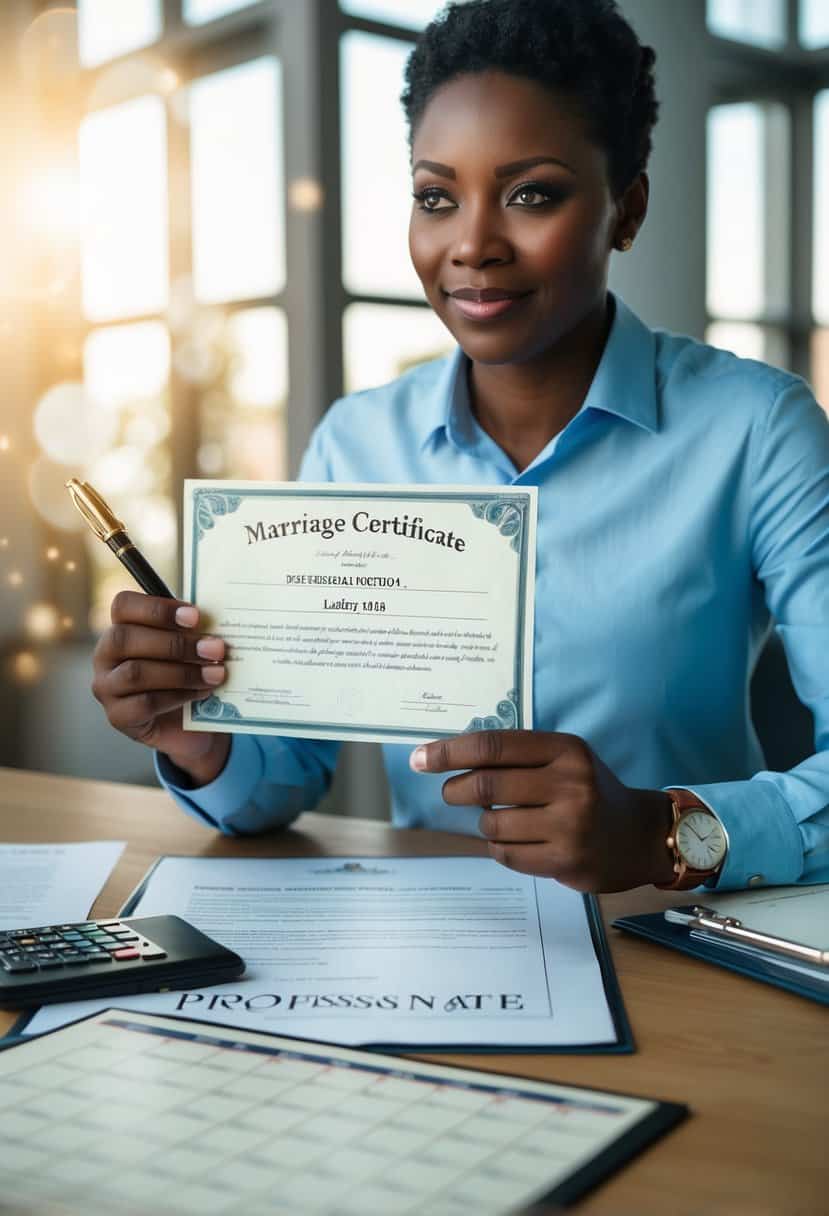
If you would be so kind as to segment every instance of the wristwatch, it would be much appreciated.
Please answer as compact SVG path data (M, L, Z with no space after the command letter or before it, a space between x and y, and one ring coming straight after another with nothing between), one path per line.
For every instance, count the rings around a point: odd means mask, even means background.
M653 884L664 890L685 890L695 887L718 872L726 857L728 843L725 831L718 817L690 791L683 789L668 789L672 804L672 825L665 843L673 855L675 877L672 882Z

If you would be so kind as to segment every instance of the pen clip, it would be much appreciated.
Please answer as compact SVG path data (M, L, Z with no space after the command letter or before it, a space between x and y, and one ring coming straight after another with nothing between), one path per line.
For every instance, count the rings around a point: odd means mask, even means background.
M100 540L106 541L115 534L125 530L124 525L114 514L108 505L88 483L71 478L65 484L76 508Z

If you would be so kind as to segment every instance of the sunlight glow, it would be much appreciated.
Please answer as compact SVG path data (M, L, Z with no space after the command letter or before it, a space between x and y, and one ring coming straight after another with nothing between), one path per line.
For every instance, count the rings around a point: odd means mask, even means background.
M168 285L167 184L165 119L162 99L148 95L87 116L80 125L79 145L83 204L82 247L83 297L85 315L91 320L98 321L161 311L166 307Z

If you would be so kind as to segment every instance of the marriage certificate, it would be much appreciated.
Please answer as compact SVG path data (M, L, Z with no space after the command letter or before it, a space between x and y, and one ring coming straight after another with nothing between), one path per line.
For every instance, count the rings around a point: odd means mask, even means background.
M123 915L177 914L243 957L248 968L241 980L192 991L140 995L43 1007L26 1027L26 1034L44 1031L111 1005L350 1045L448 1047L618 1050L624 1047L627 1033L593 900L553 881L515 873L485 857L372 858L192 858L171 856L160 859Z
M415 742L470 730L530 728L535 546L537 499L536 487L445 487L186 481L184 594L203 611L205 628L227 642L227 680L216 693L185 708L185 729L389 742Z

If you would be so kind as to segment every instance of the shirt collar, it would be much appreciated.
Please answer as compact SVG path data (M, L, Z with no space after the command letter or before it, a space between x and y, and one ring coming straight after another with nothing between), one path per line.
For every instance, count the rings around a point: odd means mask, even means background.
M614 316L606 344L580 413L593 409L613 414L651 431L658 430L655 356L656 346L654 334L617 296L613 296ZM419 412L422 448L438 431L443 431L462 446L468 445L474 429L471 423L468 390L466 378L467 359L459 346L444 360L431 393L426 398Z

